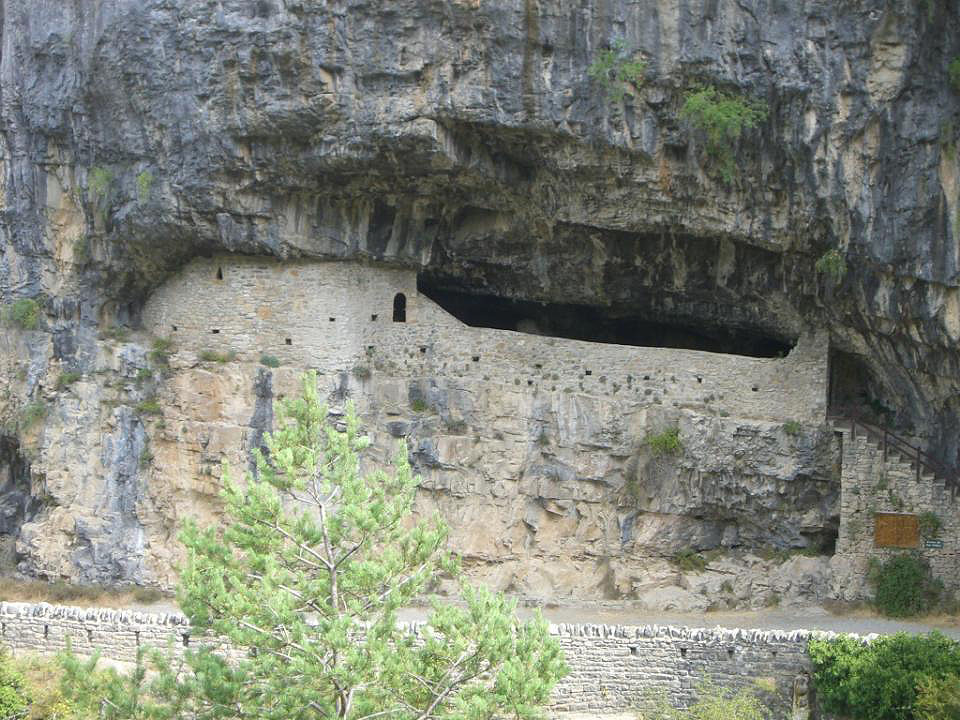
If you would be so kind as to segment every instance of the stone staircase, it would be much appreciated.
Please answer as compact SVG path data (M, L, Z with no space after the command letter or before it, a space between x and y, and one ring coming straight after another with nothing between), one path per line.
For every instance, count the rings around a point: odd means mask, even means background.
M955 475L936 463L928 454L889 432L850 418L831 418L832 425L843 437L842 450L840 526L836 553L858 568L857 574L864 574L870 558L885 559L905 548L913 548L929 562L934 573L943 579L948 588L960 589L960 508ZM918 517L932 512L940 522L940 531L933 537L915 537L912 544L881 546L877 541L876 531L877 515L885 513Z

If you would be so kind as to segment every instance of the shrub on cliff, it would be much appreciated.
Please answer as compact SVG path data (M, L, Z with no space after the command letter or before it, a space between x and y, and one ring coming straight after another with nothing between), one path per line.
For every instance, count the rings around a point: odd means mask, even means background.
M960 673L960 643L934 631L928 635L912 635L904 633L881 637L868 644L849 636L810 639L808 649L814 668L815 686L823 711L854 720L911 720L922 716L915 711L924 706L934 707L952 702L950 684Z
M225 639L238 651L229 662L209 645L185 652L186 673L157 654L151 659L153 675L146 675L143 658L129 678L117 676L101 688L84 685L91 672L73 672L70 691L77 697L105 700L101 718L274 718L483 718L508 714L521 719L532 718L566 668L560 648L540 616L523 624L514 617L514 604L499 594L461 584L464 607L436 604L416 639L397 623L396 613L424 592L442 573L457 574L457 566L444 550L448 529L438 520L410 522L416 483L401 445L391 472L361 473L359 453L369 444L351 407L340 430L326 423L327 411L318 400L315 373L304 376L302 398L283 400L274 432L266 436L269 457L257 453L257 473L240 486L224 467L224 499L229 526L202 529L190 524L181 535L189 553L177 597L195 632Z
M767 118L768 110L765 102L722 92L711 86L689 90L680 113L681 118L688 119L695 128L706 134L706 153L725 182L732 182L736 169L734 151L737 142L744 131L754 128Z
M18 327L25 330L35 330L39 326L41 309L39 304L36 300L28 298L21 298L4 307L2 314L2 318L6 324Z

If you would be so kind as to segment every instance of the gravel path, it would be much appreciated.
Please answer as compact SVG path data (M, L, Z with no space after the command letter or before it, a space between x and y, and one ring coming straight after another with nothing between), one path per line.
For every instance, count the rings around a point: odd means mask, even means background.
M627 607L580 607L554 607L541 609L545 618L553 623L595 623L633 625L657 624L712 628L718 626L729 628L768 629L790 630L797 629L811 629L862 634L890 634L901 631L921 633L937 630L960 640L960 616L944 616L919 620L898 620L879 617L866 611L859 611L846 614L834 614L821 607L776 608L751 611L696 613L659 612L631 609ZM149 612L180 612L170 601L149 605L137 606L130 608ZM411 621L426 619L427 611L420 608L411 608L400 613L400 619ZM519 608L519 615L526 617L532 615L533 609Z

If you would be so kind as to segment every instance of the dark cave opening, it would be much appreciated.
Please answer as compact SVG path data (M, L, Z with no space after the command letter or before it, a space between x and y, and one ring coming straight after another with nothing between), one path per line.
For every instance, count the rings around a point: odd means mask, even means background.
M746 329L674 322L661 318L655 320L632 313L627 309L617 310L607 307L529 301L451 290L433 283L422 275L418 279L418 290L468 326L507 330L578 340L634 346L685 349L767 358L784 357L792 348L791 344L763 332Z
M39 510L40 503L31 493L31 476L30 463L21 451L18 441L14 438L0 435L0 575L11 572L16 569L17 559L15 545L23 523L34 518Z

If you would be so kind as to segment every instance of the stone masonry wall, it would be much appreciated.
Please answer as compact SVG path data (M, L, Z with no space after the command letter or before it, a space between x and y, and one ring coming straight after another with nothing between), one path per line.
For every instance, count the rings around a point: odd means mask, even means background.
M804 337L785 359L767 359L687 350L595 343L466 326L416 290L416 272L350 262L279 263L268 259L225 256L195 260L151 296L144 311L144 324L153 334L173 338L178 347L237 354L237 358L255 361L263 354L273 355L284 362L318 369L321 373L362 370L366 364L386 364L398 375L410 377L435 376L470 377L559 391L624 396L661 405L764 420L821 422L826 408L827 349L824 337ZM406 323L392 322L393 304L397 292L406 298Z
M842 456L841 509L836 565L842 563L843 580L837 583L844 599L852 600L866 597L869 593L864 581L871 557L883 561L895 555L907 552L918 553L929 563L935 576L941 578L948 590L960 590L960 507L942 483L924 473L918 482L915 469L891 451L886 461L878 444L861 434L854 438L846 431ZM921 535L918 547L912 549L875 547L875 513L902 513L919 515L925 512L935 513L942 526L935 539L943 544L942 548L925 547L925 540Z
M750 688L773 710L773 720L789 717L794 678L812 668L806 652L810 631L776 631L709 629L661 626L625 626L552 624L550 632L561 642L571 673L555 688L551 704L552 711L618 712L631 709L662 693L673 702L687 704L694 700L697 687L707 676L721 686ZM190 640L190 626L182 615L52 606L47 604L0 603L0 643L15 652L54 653L65 648L68 636L75 651L86 655L98 648L105 658L122 662L134 661L138 646L172 647L179 653Z

